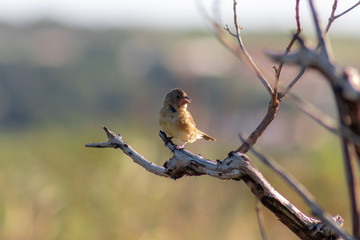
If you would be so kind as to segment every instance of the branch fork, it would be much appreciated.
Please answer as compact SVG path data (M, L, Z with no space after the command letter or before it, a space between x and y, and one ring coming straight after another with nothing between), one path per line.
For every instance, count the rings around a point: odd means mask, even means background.
M274 189L252 162L247 155L237 152L230 152L224 160L220 160L214 161L192 153L184 149L177 149L175 144L170 141L164 132L160 131L159 135L173 155L163 166L159 166L148 160L137 152L129 145L125 143L120 134L114 133L104 126L103 128L109 140L101 143L90 143L85 145L86 147L103 148L111 148L120 149L135 162L151 173L167 178L178 179L184 176L193 176L206 175L224 180L229 180L244 181L258 200L271 211L291 230L302 239L338 239L338 233L322 221L307 216L294 206L284 197ZM334 224L341 225L342 221L341 217L337 216L333 218Z

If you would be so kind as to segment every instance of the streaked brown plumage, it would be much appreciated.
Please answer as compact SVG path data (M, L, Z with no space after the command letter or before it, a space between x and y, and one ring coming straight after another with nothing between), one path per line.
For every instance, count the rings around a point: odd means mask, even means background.
M177 88L172 90L166 95L163 107L160 112L159 123L163 131L164 131L171 137L183 144L176 148L183 148L186 143L191 143L199 139L204 139L210 141L215 141L214 138L201 131L196 128L196 125L189 111L187 111L187 104L192 101L182 89Z

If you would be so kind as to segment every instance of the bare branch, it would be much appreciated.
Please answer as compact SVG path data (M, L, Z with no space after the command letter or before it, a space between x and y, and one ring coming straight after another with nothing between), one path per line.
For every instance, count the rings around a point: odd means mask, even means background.
M259 227L262 238L262 240L267 240L267 238L264 225L264 220L261 207L260 202L257 198L256 203L256 211L258 222Z
M290 51L296 40L299 36L302 31L300 20L299 5L300 0L297 0L296 3L295 12L295 16L297 28L297 30L295 34L293 34L293 36L291 40L286 48L284 55L287 55ZM276 79L275 77L276 83L274 89L278 89L278 87L280 76L284 64L281 60L279 63L279 66L276 73ZM297 81L302 75L303 74L299 74L297 79L293 81L292 82L286 89L286 91L283 91L280 95L279 99L281 99L281 96L285 96L286 94L290 89Z
M331 26L335 19L335 14L337 7L338 0L334 0L334 1L331 14L328 20L328 25L326 26L325 33L329 33L328 32Z
M269 104L268 110L267 113L258 126L250 135L244 143L237 149L234 151L241 153L245 153L256 143L258 139L264 132L273 120L275 118L276 114L279 109L280 103L277 99L272 98Z
M148 171L156 175L158 175L164 177L170 177L165 172L165 168L163 167L158 166L155 164L149 161L137 152L130 146L125 143L122 138L120 134L116 134L110 131L104 126L103 127L103 128L106 134L107 134L108 140L107 142L99 143L90 143L85 145L85 147L102 148L120 148L123 152L134 160L134 162L138 164L144 168Z
M300 71L297 75L285 89L279 94L279 98L280 100L289 93L290 89L294 86L297 81L302 77L306 70L306 67L302 67Z
M353 236L360 239L360 215L358 203L358 198L356 182L354 168L354 161L355 157L350 150L354 147L353 143L344 137L341 137L341 144L343 155L344 165L345 169L347 186L349 191L352 217L353 232ZM335 99L336 99L339 116L340 124L345 126L349 125L349 121L351 118L349 110L349 106L347 106L347 102L339 95L335 95Z
M360 76L356 69L348 67L344 68L340 68L331 63L328 57L323 54L323 53L308 49L300 38L298 40L300 41L301 47L298 52L290 55L270 55L273 59L290 63L295 63L303 67L311 67L321 72L328 81L334 93L338 110L340 120L341 128L350 129L355 135L360 135L360 124L359 120L360 112ZM343 149L345 166L347 178L347 184L349 190L353 223L353 233L355 237L360 239L360 218L359 209L357 201L358 196L356 193L356 180L354 177L354 171L352 165L352 156L354 155L349 154L349 149L355 142L344 137L341 137ZM358 161L360 161L360 147L358 144L355 148L357 153Z
M323 35L323 31L321 29L320 21L318 17L317 10L316 12L315 6L313 0L309 0L309 2L311 9L312 14L315 27L319 44L319 46L323 55L328 59L329 59L329 56L327 50L325 39Z
M240 33L241 28L238 24L237 17L237 8L236 10L237 5L237 1L233 0L233 10L234 18L235 34L231 33L228 27L226 29L229 33L237 39L238 44L241 51L241 55L240 56L242 60L246 63L253 69L260 80L268 92L268 93L272 95L273 94L273 90L269 83L264 75L257 66L251 57L248 53L242 41Z
M342 218L337 219L335 222L334 219L330 218L328 214L323 212L323 210L319 207L311 193L299 182L292 176L288 173L277 163L273 160L264 156L264 155L260 153L253 148L249 150L264 163L272 169L276 173L298 193L311 209L313 214L318 217L323 221L326 222L327 226L331 228L332 230L336 232L345 239L352 239L349 235L340 229L343 222ZM244 138L240 135L241 140L245 142Z
M341 135L341 132L337 129L335 120L329 116L325 114L318 109L312 104L303 100L295 94L291 92L288 96L290 101L291 99L296 105L298 107L307 115L320 125L322 126L331 132L338 135Z
M340 124L338 128L335 120L336 119L334 119L322 112L318 109L312 104L300 98L300 97L293 93L290 93L287 95L292 102L294 102L297 107L312 119L320 125L322 126L330 132L339 136L344 137L349 140L360 146L360 136L355 134L348 128Z
M160 176L176 179L186 176L193 176L206 175L221 179L234 180L238 181L243 180L251 190L251 191L261 203L271 211L291 230L302 239L312 240L333 239L338 239L338 233L332 230L336 228L329 228L329 223L324 223L316 219L307 216L299 210L273 188L251 161L246 155L234 152L229 153L228 157L223 160L213 161L194 154L183 149L177 149L175 144L170 141L164 132L160 132L160 136L163 140L168 148L173 152L173 156L161 167L149 161L138 153L122 140L121 136L110 131L104 126L104 130L109 138L107 142L86 144L85 147L98 147L102 148L106 147L119 148L135 162L150 172Z
M351 7L346 10L343 12L337 15L335 15L335 14L337 7L338 0L334 0L333 6L332 9L331 15L328 20L328 24L325 30L325 33L329 33L328 32L333 22L338 18L349 12L355 8L359 5L360 5L360 1L359 1Z

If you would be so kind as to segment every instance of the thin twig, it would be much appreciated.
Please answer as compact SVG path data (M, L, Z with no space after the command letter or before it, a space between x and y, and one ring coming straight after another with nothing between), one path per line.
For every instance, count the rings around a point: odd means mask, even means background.
M357 190L354 166L354 154L351 154L350 148L353 146L349 140L344 137L340 137L342 149L345 171L346 179L349 195L351 208L352 220L353 232L353 236L360 240L360 224L359 207L357 201L358 196L357 194ZM340 124L346 126L347 119L349 118L347 107L344 103L343 99L339 95L335 95L340 120Z
M257 199L256 200L256 213L259 227L262 239L263 240L267 240L266 231L265 233L264 218L262 212L261 206L261 202Z
M337 15L335 15L335 14L337 7L338 0L334 0L334 3L332 9L331 15L328 20L328 24L326 28L325 33L329 33L328 32L333 22L338 18L349 12L359 5L360 5L360 1L359 1L351 7L346 10L343 12Z
M276 99L274 102L272 98L269 104L268 110L265 116L262 120L258 126L250 135L247 139L245 143L244 141L236 151L234 152L245 153L256 143L259 138L264 132L273 120L275 117L277 112L278 112L280 104L280 103L281 102Z
M335 18L336 19L342 16L352 10L359 5L360 5L360 1L358 2L348 9L340 14L336 15Z
M316 122L323 127L334 134L341 135L341 133L336 127L336 122L334 119L327 115L322 112L318 109L312 104L304 100L292 92L288 94L289 100L293 101L296 105L298 107L307 115Z
M355 176L354 167L355 156L351 152L350 148L355 147L350 143L352 142L356 143L359 147L359 144L355 138L349 138L344 134L342 134L341 138L341 142L346 179L349 195L351 208L352 222L353 231L352 232L354 237L360 240L360 213L358 203L357 184ZM344 126L345 130L349 130L347 127L346 120L349 116L348 111L349 107L346 100L345 102L334 90L335 93L340 122L340 126ZM349 12L360 4L360 1L359 1L351 7L336 16L335 14L337 7L338 0L334 0L331 15L328 20L328 24L325 30L327 34L333 22L338 18ZM351 134L355 134L357 132L350 131ZM344 131L340 131L343 133Z
M298 0L296 1L295 12L295 16L297 28L297 30L295 34L293 34L293 36L291 40L286 48L284 55L287 55L290 51L293 45L298 37L302 31L300 20L299 5L300 0ZM276 72L275 83L274 91L278 88L280 76L284 63L283 61L280 61ZM287 91L291 90L290 89L296 82L293 81L293 84L292 84L287 87ZM287 92L283 92L279 95L285 96ZM281 98L280 96L279 99Z
M243 54L244 60L255 72L270 95L272 95L273 94L273 90L269 83L264 75L257 66L248 53L242 41L240 33L241 28L238 23L237 16L237 1L233 0L233 6L234 22L235 30L236 34L231 34L236 37L239 46Z
M331 26L335 19L335 14L337 7L338 0L334 0L333 6L332 7L332 11L330 16L328 20L328 23L325 30L325 33L329 33L328 32Z
M307 115L321 126L328 130L330 132L339 136L344 137L349 140L360 146L360 136L354 133L349 129L341 124L338 128L336 125L336 121L332 118L326 114L321 111L312 104L311 103L304 100L292 92L291 92L286 96L290 98L288 99L292 101L296 104L296 106L301 110Z
M306 67L302 67L300 71L297 75L285 89L279 94L279 98L280 100L285 96L287 95L290 90L301 77L302 77L306 70Z
M317 11L314 4L313 0L309 0L309 2L311 9L312 14L315 27L319 44L320 49L321 48L323 55L327 58L325 59L329 59L329 53L328 55L325 39L323 35L323 30L322 32L320 22Z

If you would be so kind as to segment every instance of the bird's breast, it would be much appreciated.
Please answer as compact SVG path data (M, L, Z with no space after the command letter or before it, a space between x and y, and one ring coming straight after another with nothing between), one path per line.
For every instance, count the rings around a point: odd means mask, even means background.
M184 111L174 112L170 109L166 110L161 111L160 116L159 123L161 127L166 133L175 138L183 142L187 141L192 142L190 141L194 138L194 134L196 137L196 131L197 131L196 127L192 124L192 118L189 112L188 111Z

